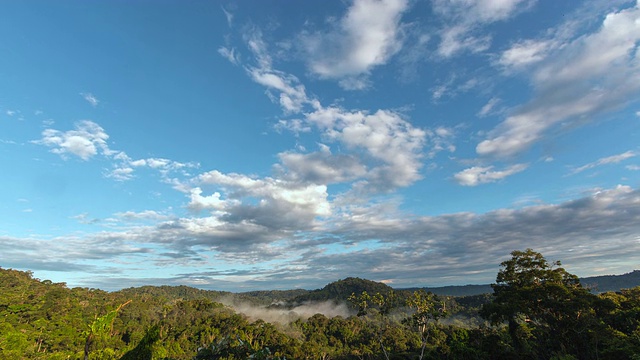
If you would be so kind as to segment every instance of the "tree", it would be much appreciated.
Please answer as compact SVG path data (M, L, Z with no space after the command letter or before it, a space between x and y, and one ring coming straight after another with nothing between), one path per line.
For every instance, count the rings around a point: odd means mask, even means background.
M594 324L592 304L595 298L588 290L582 287L577 276L569 273L562 267L559 260L550 264L543 255L530 249L523 251L513 251L511 259L501 263L502 270L498 272L496 284L492 284L494 291L494 297L492 302L483 306L480 314L494 324L507 323L514 351L519 354L531 357L548 358L558 355L571 354L579 356L590 351L589 330Z
M377 305L377 314L380 319L380 329L377 335L378 341L385 357L385 359L389 360L389 354L382 339L382 335L388 326L388 316L393 308L397 307L398 300L398 296L393 290L389 290L386 295L384 295L378 292L371 297L365 290L357 297L354 292L348 299L358 310L357 316L361 317L367 315L373 305Z
M442 317L446 316L446 310L444 302L440 302L439 298L430 292L429 293L422 289L417 291L416 291L408 298L406 303L408 307L414 310L414 312L411 316L404 320L405 323L417 330L421 341L421 347L419 359L424 358L424 352L429 340L429 327L431 323L436 322Z
M97 337L103 337L110 333L113 327L113 323L119 311L125 306L131 302L130 300L120 305L118 308L100 317L96 318L89 327L85 334L87 335L84 350L84 359L88 360L89 357L90 347L93 341Z

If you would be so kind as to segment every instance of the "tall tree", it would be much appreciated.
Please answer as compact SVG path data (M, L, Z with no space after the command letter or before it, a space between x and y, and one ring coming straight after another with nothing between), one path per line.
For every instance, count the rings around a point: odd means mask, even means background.
M549 263L543 255L530 249L523 251L512 251L512 258L501 263L502 269L498 272L496 284L492 285L494 292L494 300L482 308L481 315L495 324L507 323L509 332L515 352L519 354L525 354L529 357L548 358L554 355L570 354L585 358L581 354L589 352L589 328L594 325L592 304L596 297L582 287L578 278L561 267L559 261Z
M426 347L429 342L429 338L430 326L441 318L447 315L445 303L441 302L439 298L430 292L429 293L422 289L417 291L416 291L408 298L406 303L414 312L411 316L404 320L405 323L417 330L421 341L421 347L419 359L423 359Z

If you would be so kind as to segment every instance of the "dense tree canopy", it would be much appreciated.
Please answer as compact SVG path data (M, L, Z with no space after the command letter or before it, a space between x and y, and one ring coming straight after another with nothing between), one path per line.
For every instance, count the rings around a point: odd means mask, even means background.
M0 359L81 359L86 355L90 359L419 359L636 359L640 351L640 287L595 295L582 286L578 278L562 268L559 262L549 262L539 253L528 249L512 252L512 258L502 263L490 296L438 297L425 291L394 291L385 285L354 278L345 279L314 294L324 299L332 292L336 301L352 300L352 316L330 318L320 314L286 323L271 323L243 315L215 300L234 294L198 290L186 287L153 287L133 288L111 293L95 289L69 288L64 284L34 279L32 273L0 268ZM300 298L301 291L265 293L257 291L254 299L248 294L233 295L232 302L244 300L266 311L270 302Z

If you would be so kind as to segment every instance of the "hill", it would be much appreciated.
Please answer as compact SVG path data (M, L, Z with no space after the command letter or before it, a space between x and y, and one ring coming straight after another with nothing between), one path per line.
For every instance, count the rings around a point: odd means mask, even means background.
M630 289L640 285L640 270L634 270L632 272L620 275L610 275L598 276L582 278L581 281L582 285L589 288L594 292L599 293L613 291L618 291L622 289Z
M305 294L302 294L287 301L290 304L299 304L307 302L315 302L332 300L336 302L346 301L349 296L354 293L359 294L365 291L370 294L374 294L378 292L385 294L394 289L385 284L369 280L353 277L349 277L330 283L321 289L310 291Z

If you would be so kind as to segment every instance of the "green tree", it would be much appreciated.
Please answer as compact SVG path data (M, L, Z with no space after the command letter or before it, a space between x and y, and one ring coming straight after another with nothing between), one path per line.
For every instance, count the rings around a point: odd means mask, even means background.
M523 251L512 251L512 258L501 263L502 269L498 272L496 284L492 285L494 292L493 302L482 306L481 315L496 325L507 323L514 352L524 357L550 358L554 356L575 355L581 358L597 357L597 349L592 349L590 335L593 327L597 325L594 319L594 311L592 307L595 297L582 287L577 276L569 273L562 267L559 261L549 263L543 255L530 249Z
M96 337L105 337L111 333L113 329L113 324L116 317L119 311L125 306L129 304L132 301L130 300L120 305L118 308L100 317L98 317L90 324L88 329L86 332L86 340L84 348L84 360L89 360L90 347Z
M406 301L407 306L413 310L413 314L403 321L417 331L420 337L420 352L419 359L423 359L426 347L429 342L430 333L436 331L430 326L448 313L446 311L445 303L440 301L438 297L431 293L421 289L413 293Z
M358 317L367 315L372 308L374 308L379 321L379 330L377 334L377 338L386 360L389 360L389 353L383 339L383 333L386 332L389 326L389 314L398 304L398 295L392 290L390 290L384 295L378 292L371 296L364 290L359 296L356 296L354 292L348 299L358 310Z

